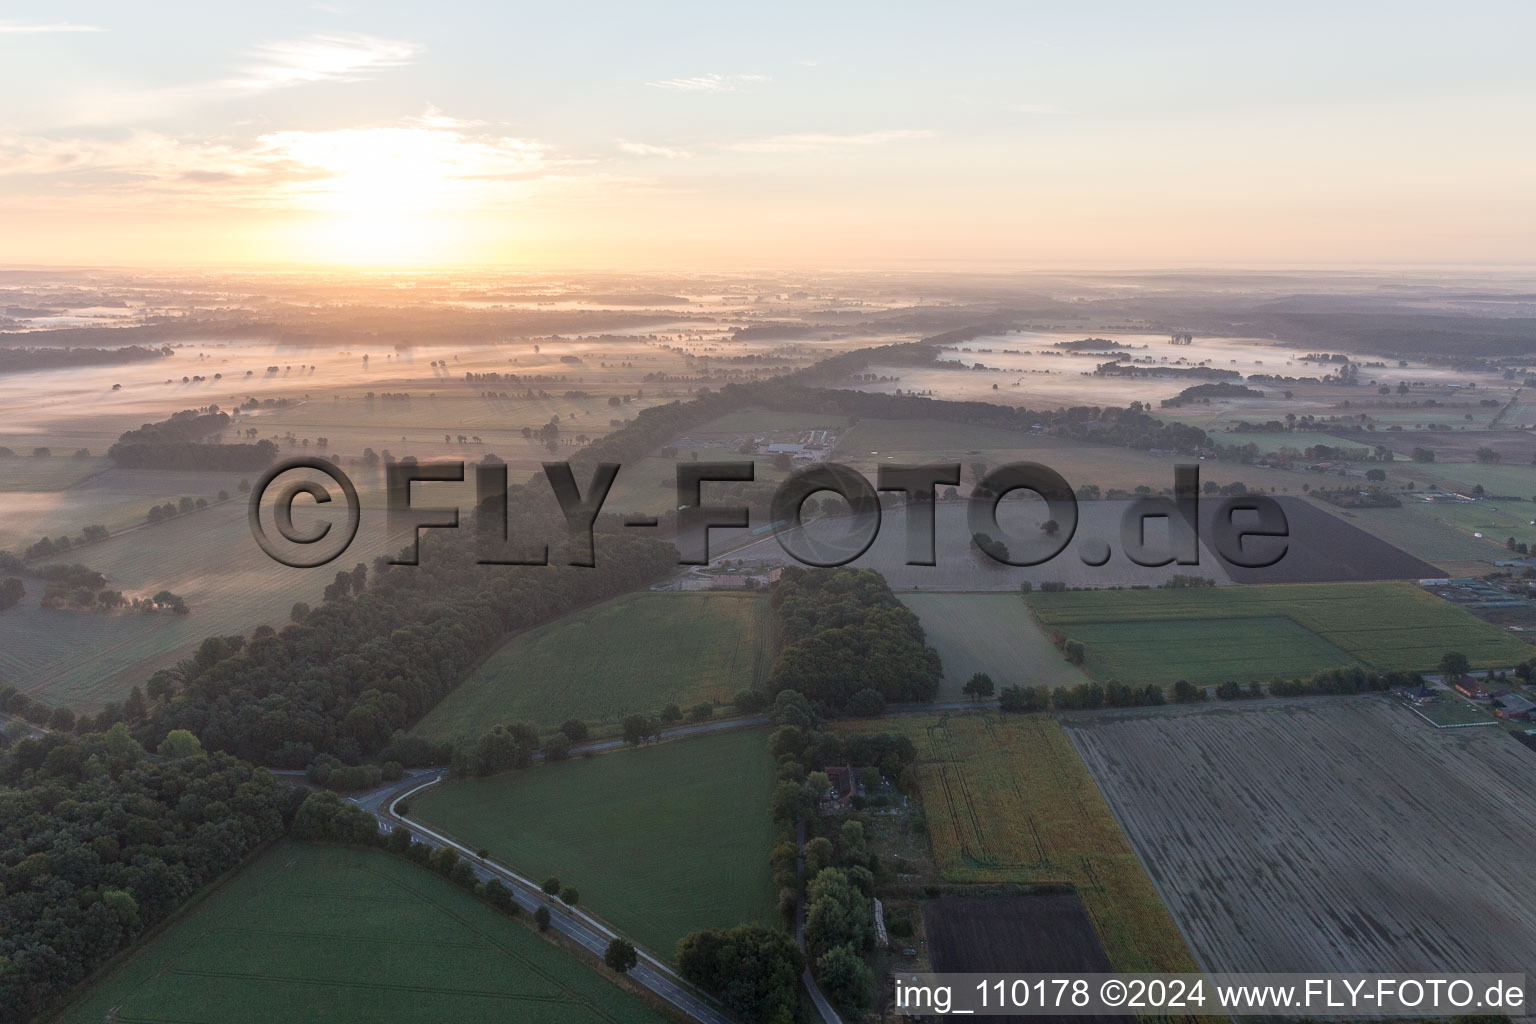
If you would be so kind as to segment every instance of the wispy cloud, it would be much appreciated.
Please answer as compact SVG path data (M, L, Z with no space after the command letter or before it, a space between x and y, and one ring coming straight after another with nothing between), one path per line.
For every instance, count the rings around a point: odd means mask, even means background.
M728 148L741 152L769 153L806 152L880 145L894 142L932 138L934 134L931 130L894 129L851 134L815 133L783 134L731 143Z
M671 91L716 93L735 91L745 85L759 84L769 81L768 76L757 74L742 74L724 75L717 73L707 73L702 75L667 79L647 82L647 86Z
M581 161L561 156L541 142L448 125L449 119L435 114L378 126L318 131L269 132L246 142L181 138L154 132L135 132L119 139L0 136L0 181L11 178L13 195L115 203L130 201L148 204L197 198L227 205L333 210L476 208L515 200L540 181L575 180Z
M108 31L102 27L87 25L77 25L70 23L25 23L6 20L0 20L0 35L9 34L85 33L95 33Z
M260 91L323 81L357 81L372 71L409 64L420 48L418 44L359 34L322 34L305 38L259 44L250 52L255 62L241 70L238 77L227 80L225 86L244 91Z
M688 150L679 148L618 139L615 143L618 149L630 155L646 157L657 157L667 159L690 159L693 154Z
M1012 112L1026 114L1041 115L1052 114L1056 112L1056 109L1048 105L1024 103L1009 104L1006 109Z

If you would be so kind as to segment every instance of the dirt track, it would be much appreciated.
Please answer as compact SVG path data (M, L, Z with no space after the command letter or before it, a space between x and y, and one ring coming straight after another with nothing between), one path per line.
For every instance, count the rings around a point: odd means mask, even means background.
M1076 719L1066 728L1204 969L1212 971L1536 971L1536 890L1529 861L1536 848L1536 755L1493 729L1434 730L1382 697L1362 697L1288 706L1280 701L1185 715L1133 714Z

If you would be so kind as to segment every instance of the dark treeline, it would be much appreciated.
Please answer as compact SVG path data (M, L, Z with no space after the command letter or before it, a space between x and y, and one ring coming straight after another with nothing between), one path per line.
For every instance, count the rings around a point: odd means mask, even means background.
M930 701L937 692L942 674L938 652L925 644L925 635L916 615L893 595L883 576L871 570L809 570L793 565L786 568L772 595L783 645L769 677L769 692L796 690L830 714L878 714L884 703Z
M777 763L777 783L772 804L775 842L769 857L782 915L790 922L804 901L806 958L827 997L851 1019L862 1018L872 1002L874 976L863 957L873 948L874 920L871 901L877 884L895 880L891 872L871 846L864 819L856 812L888 804L890 787L911 794L917 783L910 767L917 754L911 738L899 733L838 733L826 729L816 706L799 693L785 689L775 699L773 711L777 728L769 737L769 748ZM837 799L827 768L853 768L860 790L851 797L852 815L817 813L824 800ZM800 828L807 834L801 863L796 838Z
M119 348L42 348L28 347L18 348L0 347L0 373L17 372L31 370L99 365L116 365L169 357L173 351L168 347L150 347L133 345Z
M78 738L59 735L17 741L3 762L5 788L0 794L0 1020L25 1021L53 1005L105 961L160 922L196 892L281 832L302 791L278 783L267 772L223 754L203 754L194 737L179 733L167 740L159 756L148 755L121 724L108 731Z
M1180 377L1190 377L1211 380L1241 380L1241 373L1228 369L1193 365L1187 366L1160 365L1156 366L1130 363L1108 362L1097 366L1093 372L1099 376L1149 377L1159 378Z
M250 444L228 444L206 443L205 439L222 431L230 425L231 417L213 406L208 411L184 410L163 421L143 424L140 428L125 432L108 451L109 458L120 468L246 471L265 469L276 457L279 450L273 442L265 440Z
M1276 677L1267 684L1269 695L1279 697L1326 695L1342 695L1389 690L1397 686L1423 686L1423 679L1419 673L1403 670L1397 670L1381 673L1357 667L1324 670L1307 680L1297 679L1286 680Z
M210 639L198 658L179 667L173 684L180 691L154 709L147 733L153 738L180 727L196 733L207 746L267 764L304 768L317 753L331 753L349 764L382 750L396 730L408 727L453 689L480 659L516 631L555 619L581 606L647 584L675 568L676 553L669 543L598 531L595 568L476 565L474 545L453 535L424 537L418 566L390 566L380 558L366 587L366 572L339 573L329 600L313 610L295 609L299 620L277 631L259 627L240 648L225 653L224 640ZM512 488L513 509L539 508L543 501ZM526 520L512 525L514 533L530 532Z

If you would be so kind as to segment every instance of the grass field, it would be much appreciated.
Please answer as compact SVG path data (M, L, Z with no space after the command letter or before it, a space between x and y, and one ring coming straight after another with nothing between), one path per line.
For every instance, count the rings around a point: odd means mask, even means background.
M1135 846L1205 971L1392 972L1477 970L1530 972L1536 965L1536 894L1516 866L1527 862L1536 836L1536 757L1495 728L1435 730L1384 696L1129 711L1073 717L1064 727Z
M1471 561L1489 562L1503 556L1502 537L1497 547L1490 546L1490 541L1473 537L1470 533L1437 518L1436 510L1441 507L1410 498L1399 508L1351 508L1346 518L1344 510L1324 502L1315 502L1316 507L1416 557L1437 565Z
M413 1024L427 1020L463 1022L514 1020L529 1024L659 1024L666 1019L566 952L426 870L381 852L284 843L262 856L70 1007L60 1019L67 1024L115 1022L217 1022L221 1024Z
M1062 686L1083 682L1082 673L1064 661L1032 617L1018 593L961 593L945 594L908 592L896 595L919 616L929 644L938 649L945 672L939 699L963 699L962 687L976 671L988 673L998 687L1016 684Z
M1488 557L1494 558L1513 557L1504 545L1510 536L1518 542L1536 545L1536 526L1529 525L1536 514L1536 504L1495 499L1470 503L1436 503L1412 502L1411 513L1430 518L1458 532L1472 544L1483 545ZM1484 534L1482 538L1475 537L1476 532Z
M412 816L474 848L487 848L493 858L538 881L553 874L580 891L582 903L657 956L670 960L677 941L692 930L775 919L775 897L768 864L773 829L769 805L774 774L763 729L730 731L540 767L495 777L443 783L413 798Z
M614 725L631 713L655 713L670 702L684 709L703 701L727 702L737 693L762 686L773 656L773 624L767 594L659 592L625 595L515 636L420 722L415 732L434 740L472 741L494 724L524 720L550 730L572 717L594 726Z
M1182 678L1202 686L1226 681L1266 681L1275 676L1306 676L1322 669L1360 664L1380 669L1432 670L1447 650L1460 650L1477 667L1505 666L1531 656L1530 646L1411 584L1388 582L1281 585L1162 591L1103 590L1030 595L1030 606L1046 629L1059 627L1086 645L1086 668L1097 678L1142 683L1170 683Z
M1000 718L994 714L969 713L930 718L898 717L868 727L884 730L899 729L911 737L919 750L915 769L936 863L945 880L954 883L1067 883L1075 887L1115 971L1193 971L1193 962L1173 922L1070 742L1054 719L1041 715Z
M1418 481L1427 481L1449 489L1464 488L1468 489L1481 484L1489 494L1505 494L1528 498L1536 493L1536 466L1515 464L1485 464L1470 461L1466 462L1438 462L1431 464L1414 464L1411 469L1403 468L1398 472Z

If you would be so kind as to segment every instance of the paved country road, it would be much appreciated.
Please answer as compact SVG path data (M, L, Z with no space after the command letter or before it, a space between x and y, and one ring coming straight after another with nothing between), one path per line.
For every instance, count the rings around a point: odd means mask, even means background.
M485 882L494 877L509 887L517 904L530 914L542 905L550 911L551 927L601 958L610 940L618 934L580 909L569 907L542 892L535 883L505 867L479 857L475 852L436 831L396 815L394 808L399 801L441 781L447 774L446 768L414 772L407 780L352 798L353 802L377 818L382 833L399 826L411 832L414 838L431 846L452 848L471 865L476 877ZM636 946L639 962L627 975L701 1024L733 1024L732 1019L652 954Z

